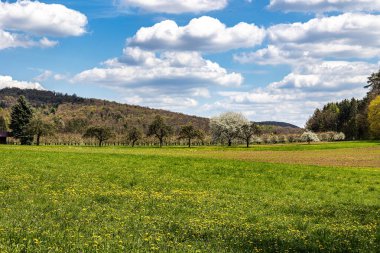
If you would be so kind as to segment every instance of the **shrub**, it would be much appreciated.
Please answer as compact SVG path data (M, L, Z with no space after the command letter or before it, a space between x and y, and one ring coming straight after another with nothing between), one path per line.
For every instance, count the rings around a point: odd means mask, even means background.
M263 143L263 140L259 137L255 137L257 136L253 137L252 141L254 142L252 143L261 144Z
M298 136L294 135L290 135L287 137L288 141L288 142L293 143L298 142L299 139Z
M269 136L268 135L264 135L263 137L262 135L262 139L263 143L268 144L272 143L271 142L271 140Z
M301 136L301 140L304 142L306 142L310 144L312 142L318 142L320 141L317 135L314 133L310 131L308 131L304 132Z
M279 139L279 143L286 143L288 141L287 136L283 135L281 135L280 137L279 135L278 141Z
M344 141L345 139L345 134L341 132L336 134L335 133L334 138L333 136L334 141Z
M270 139L271 143L275 144L279 143L279 137L277 135L273 135Z
M329 141L329 135L326 133L322 133L318 136L320 140L321 141Z

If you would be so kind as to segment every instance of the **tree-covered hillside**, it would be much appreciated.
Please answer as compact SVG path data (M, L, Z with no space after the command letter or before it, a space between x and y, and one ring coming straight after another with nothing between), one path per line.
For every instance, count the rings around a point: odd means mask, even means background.
M0 113L9 121L10 108L15 104L20 95L25 96L32 106L43 113L44 117L49 118L57 125L60 132L71 133L83 133L87 127L94 125L104 125L111 126L116 133L121 133L134 126L146 130L151 121L158 115L162 116L168 124L179 127L190 123L198 128L208 132L209 128L209 119L195 116L191 116L179 113L136 106L96 99L88 99L79 97L75 95L71 95L56 93L51 91L31 90L25 90L13 88L0 89Z

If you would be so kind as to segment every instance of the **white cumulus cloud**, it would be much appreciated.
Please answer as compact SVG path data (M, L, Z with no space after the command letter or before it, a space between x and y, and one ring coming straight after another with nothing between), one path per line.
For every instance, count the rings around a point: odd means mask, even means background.
M22 0L14 3L4 2L0 2L0 28L7 30L21 31L40 36L54 36L58 37L73 36L79 36L85 33L85 27L87 24L87 19L85 15L77 11L69 9L63 5L59 4L47 4L36 1Z
M206 12L224 9L227 6L228 2L227 0L147 0L118 0L117 2L119 6L129 8L137 8L147 12L164 13L174 14L189 13L197 13Z
M304 23L279 24L272 26L267 29L267 33L269 44L266 48L260 49L254 52L247 52L235 55L234 59L242 63L273 64L290 64L299 62L300 60L329 58L342 59L358 58L363 59L377 58L380 52L380 15L376 15L359 13L347 13L336 16L314 18Z
M31 89L44 90L44 89L40 83L36 82L18 81L13 79L11 76L1 76L0 74L0 89L7 88L14 88L27 89Z
M185 26L178 26L176 22L171 20L166 20L156 24L151 27L144 27L139 30L134 37L128 39L128 46L138 47L149 50L161 50L198 51L206 51L210 52L221 51L227 51L232 49L245 48L249 48L261 44L265 36L265 30L255 25L242 22L232 27L227 27L217 19L206 16L193 19Z
M204 59L198 52L165 52L158 55L152 52L144 51L138 48L126 48L122 57L109 60L104 63L104 67L99 68L95 68L81 72L74 77L73 81L78 82L104 84L120 86L142 85L165 86L176 86L180 89L187 86L207 84L214 84L224 86L239 86L243 81L243 77L237 73L229 73L217 63Z
M0 49L20 47L54 47L59 43L54 40L50 40L47 36L58 37L79 36L86 33L87 17L79 12L68 8L60 4L46 4L38 1L20 0L12 3L8 2L0 2Z
M340 12L361 11L380 11L380 0L271 0L269 6L270 9L283 11L288 12L327 12L336 11Z
M101 67L86 70L74 76L72 83L94 84L115 90L120 94L124 94L124 101L128 103L137 104L158 108L179 111L198 106L198 100L211 97L209 87L235 87L240 86L243 82L243 78L241 74L228 71L216 63L203 58L199 52L191 52L167 51L160 53L145 51L139 48L134 48L126 47L121 57L108 60L103 63Z
M269 87L279 89L301 89L308 92L333 91L338 91L356 89L364 86L369 75L377 69L377 65L364 62L331 61L325 61L320 63L297 66L293 72L286 76L281 81L272 83Z
M370 74L378 70L378 65L364 62L328 61L314 62L309 65L296 67L293 71L278 82L274 82L263 88L257 88L247 92L237 91L220 92L218 93L225 98L213 104L206 105L206 109L213 110L227 110L232 107L236 110L243 111L250 115L254 115L256 120L273 120L290 122L299 126L303 126L308 117L312 114L315 109L329 102L355 97L356 98L362 98L366 92L364 88L367 78Z

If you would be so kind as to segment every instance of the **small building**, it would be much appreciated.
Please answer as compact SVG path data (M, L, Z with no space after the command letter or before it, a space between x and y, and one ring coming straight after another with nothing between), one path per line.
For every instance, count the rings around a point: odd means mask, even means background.
M7 137L11 137L10 133L5 131L0 131L0 144L7 144Z

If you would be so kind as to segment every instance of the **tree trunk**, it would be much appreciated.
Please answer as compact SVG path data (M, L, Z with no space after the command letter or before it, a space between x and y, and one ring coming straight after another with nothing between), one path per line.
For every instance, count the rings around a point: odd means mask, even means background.
M133 140L132 143L132 147L136 146L135 145L135 142L137 141Z
M191 145L191 138L189 138L188 141L188 146L190 149Z
M102 145L102 140L99 140L99 147L103 146Z
M159 139L160 145L159 143L160 147L161 149L163 145L163 139L161 138Z
M36 145L39 146L40 144L40 137L42 137L38 134L37 133L36 141Z
M250 140L248 138L246 141L247 148L249 148L250 144Z
M232 140L230 138L228 141L228 146L231 147L232 145Z

